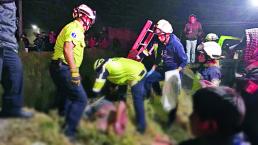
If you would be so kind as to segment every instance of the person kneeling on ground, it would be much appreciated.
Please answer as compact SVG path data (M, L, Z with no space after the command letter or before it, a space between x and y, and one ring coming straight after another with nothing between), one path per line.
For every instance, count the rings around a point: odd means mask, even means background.
M217 42L215 41L219 38L218 37L217 35L213 33L209 33L206 37L206 42L203 43L198 46L199 55L198 55L197 59L200 64L200 66L198 72L199 72L201 76L201 80L202 86L219 86L219 85L221 81L221 72L219 67L219 63L218 61L221 57L222 52L221 48Z

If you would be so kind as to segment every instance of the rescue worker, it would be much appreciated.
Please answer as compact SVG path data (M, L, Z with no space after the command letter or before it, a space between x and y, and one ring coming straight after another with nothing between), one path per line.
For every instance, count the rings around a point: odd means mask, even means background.
M158 44L157 55L155 59L154 65L153 65L151 70L147 73L147 76L145 81L146 97L150 96L150 91L153 84L153 83L158 82L165 79L165 72L175 70L182 74L182 69L186 66L187 62L187 56L184 50L184 48L182 44L176 35L173 34L173 30L172 25L166 20L162 19L157 22L155 32L157 34L158 38L158 43L154 43L154 46ZM176 108L169 111L169 115L168 125L169 127L175 118L176 114ZM162 62L162 65L159 64ZM152 45L149 46L152 47Z
M84 33L94 24L96 17L96 12L86 5L82 4L73 10L73 17L75 20L66 25L62 30L58 36L54 47L54 51L50 67L50 73L55 85L57 89L57 96L55 96L60 98L56 100L60 102L58 109L60 115L65 115L65 120L64 131L66 135L72 139L74 138L76 132L76 128L79 122L87 102L87 95L81 83L81 79L79 71L79 68L82 63L85 45L84 37Z
M0 117L9 117L28 118L32 117L33 113L29 112L22 111L23 101L22 91L23 87L23 73L22 64L20 59L18 55L18 45L16 37L15 39L16 25L16 9L15 0L0 0L0 77L4 92L2 98L2 109L0 113Z
M173 31L172 25L166 20L163 19L158 21L155 32L157 34L159 42L158 45L157 56L151 70L147 73L147 77L146 79L145 86L147 93L149 93L152 85L154 82L158 82L162 80L164 80L164 75L166 71L176 70L180 72L181 74L182 69L186 66L187 62L187 57L183 46L177 36L172 33ZM159 64L162 62L162 65ZM154 44L157 45L157 43ZM160 67L157 66L162 66Z
M112 58L106 59L100 58L102 59L97 59L94 64L94 69L97 73L97 77L95 83L93 87L93 91L97 95L100 93L106 81L107 80L114 84L121 85L119 86L125 85L129 85L131 88L134 106L136 117L137 131L141 132L139 133L144 133L146 128L145 114L144 107L144 93L145 95L144 86L144 79L146 74L146 70L144 66L141 62L137 62L137 61L125 58ZM126 91L125 89L124 93L125 95Z
M199 72L201 76L201 80L206 80L206 83L212 82L208 85L218 86L220 86L219 85L221 81L221 72L219 67L218 60L219 59L221 58L222 51L220 46L219 45L216 41L218 38L218 36L217 35L213 33L208 33L205 39L207 41L199 45L197 49L198 49L199 53L198 58L197 58L199 63L201 64L199 69L198 72Z

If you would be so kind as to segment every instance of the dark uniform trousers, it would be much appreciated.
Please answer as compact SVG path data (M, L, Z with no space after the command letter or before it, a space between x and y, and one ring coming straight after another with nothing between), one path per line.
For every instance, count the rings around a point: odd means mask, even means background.
M58 108L61 115L63 112L66 118L65 129L65 134L69 136L74 136L76 131L76 127L78 126L80 120L85 107L87 103L87 95L81 83L79 86L71 84L71 73L68 65L65 64L60 61L55 61L53 59L50 65L50 73L55 85L57 89L57 99L59 102Z

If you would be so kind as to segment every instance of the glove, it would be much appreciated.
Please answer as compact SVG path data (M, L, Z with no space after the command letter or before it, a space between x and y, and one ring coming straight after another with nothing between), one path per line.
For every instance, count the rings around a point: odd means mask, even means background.
M81 79L78 68L73 69L69 70L71 71L71 77L72 75L71 83L77 86L79 86L81 82Z
M149 77L154 71L152 68L146 75L146 77Z

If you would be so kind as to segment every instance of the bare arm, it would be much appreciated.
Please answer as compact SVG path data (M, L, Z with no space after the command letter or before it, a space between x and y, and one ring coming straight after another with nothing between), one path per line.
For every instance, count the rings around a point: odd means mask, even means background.
M157 65L155 64L153 65L151 70L155 71L157 67Z
M64 45L64 55L65 59L69 66L71 70L74 69L76 69L76 66L74 60L73 49L75 46L73 42L65 42Z

